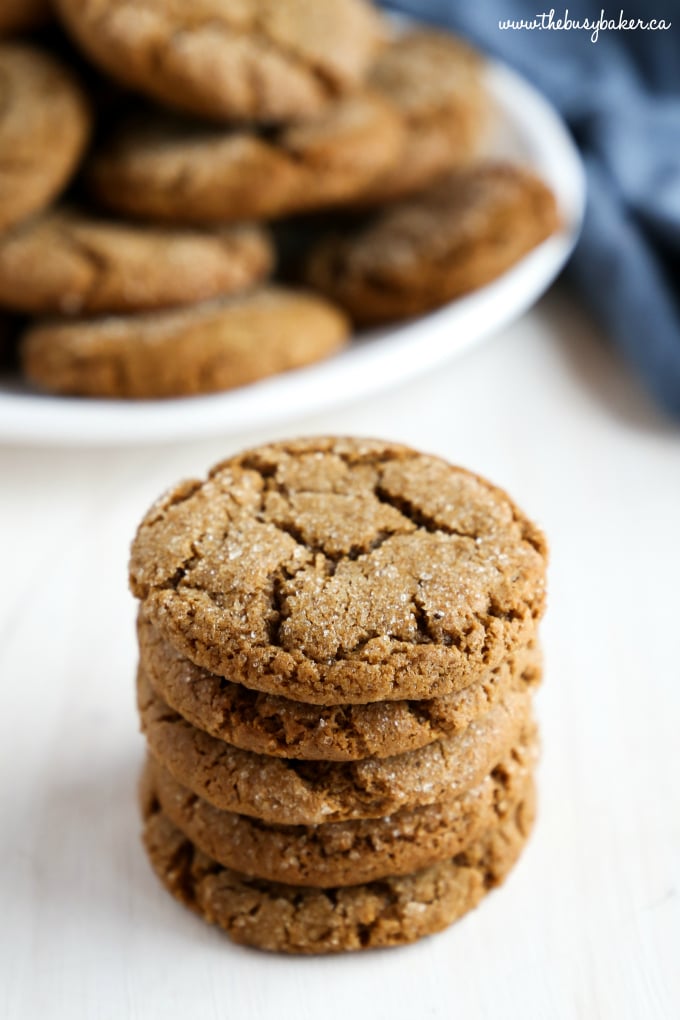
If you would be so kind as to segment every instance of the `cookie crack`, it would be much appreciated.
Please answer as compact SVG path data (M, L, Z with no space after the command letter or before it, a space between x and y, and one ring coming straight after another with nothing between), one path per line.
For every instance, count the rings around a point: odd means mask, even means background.
M403 496L395 495L384 488L381 484L377 483L374 489L374 494L380 502L390 506L401 514L418 528L433 534L445 534L469 539L476 541L479 536L474 532L468 532L462 529L455 528L440 521L420 508L412 501Z

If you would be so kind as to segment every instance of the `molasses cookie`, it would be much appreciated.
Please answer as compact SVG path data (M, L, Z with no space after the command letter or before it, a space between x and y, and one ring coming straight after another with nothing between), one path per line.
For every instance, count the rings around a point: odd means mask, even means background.
M175 230L127 224L93 218L75 210L65 208L45 213L0 236L0 302L10 308L33 314L92 314L140 311L189 304L245 289L262 280L271 271L273 252L268 236L257 227L236 227L213 230Z
M153 693L142 675L138 679L138 705L149 750L175 780L222 811L236 812L276 824L314 825L335 821L381 817L407 807L447 801L479 783L492 768L533 730L529 698L525 693L510 696L458 735L397 756L340 763L274 758L238 749L191 726Z
M472 721L490 711L508 692L532 689L541 681L541 654L535 643L520 649L477 682L455 694L427 700L382 701L364 705L319 706L307 704L253 690L210 673L176 652L141 611L137 622L141 670L146 680L162 699L193 726L242 749L269 756L315 760L348 761L371 757L383 758L416 749L464 730Z
M378 178L360 199L363 204L392 202L423 189L435 179L458 166L471 161L480 151L491 116L490 103L484 84L484 63L480 55L460 39L448 33L420 30L405 33L393 41L379 56L368 77L368 84L392 104L400 116L405 129L403 150L392 168Z
M455 855L498 822L527 795L535 758L535 746L519 744L474 787L444 802L400 810L382 818L304 826L268 824L237 813L219 810L181 785L151 758L148 762L156 794L164 814L203 852L225 867L268 881L318 887L346 886L409 873Z
M1 43L0 52L0 231L40 210L62 191L74 172L88 140L91 119L88 105L80 86L67 68L51 56L32 46L16 43Z
M48 392L110 398L160 398L214 392L233 388L328 357L345 346L349 331L345 317L329 304L314 295L265 286L251 292L172 311L95 319L49 320L29 328L22 338L20 352L23 370L29 381Z
M273 883L250 878L222 866L196 848L163 813L152 786L147 781L142 790L142 803L145 822L144 843L153 869L169 892L209 922L225 928L233 941L266 950L302 954L316 954L401 945L444 929L478 904L488 891L501 883L517 859L531 831L534 815L534 793L531 785L524 800L505 815L499 823L454 857L409 875L327 890Z
M404 127L390 104L378 95L362 92L338 101L313 121L289 125L264 133L252 129L228 130L154 112L122 124L91 158L86 174L91 193L107 207L125 215L174 223L220 223L250 219L268 219L354 200L396 164L404 147Z
M273 122L314 115L332 99L358 84L383 40L383 28L377 12L364 0L209 0L193 0L192 4L175 0L56 0L56 7L80 47L100 67L123 83L174 107L217 119L242 119Z
M495 279L555 231L559 223L554 196L542 182L525 169L503 164L479 164L453 173L420 195L374 214L364 224L321 240L309 255L305 281L345 308L358 324L373 324L420 315Z
M258 690L309 703L325 705L439 697L467 688L532 639L544 607L546 540L503 491L465 470L402 446L370 440L322 438L279 443L252 450L217 465L205 481L184 482L155 503L140 525L132 550L129 582L154 627L180 654L213 673Z

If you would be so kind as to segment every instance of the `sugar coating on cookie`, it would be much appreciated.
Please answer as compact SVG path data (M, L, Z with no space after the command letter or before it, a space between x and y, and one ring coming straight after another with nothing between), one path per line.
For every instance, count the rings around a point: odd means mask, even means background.
M130 584L155 626L180 653L214 673L253 688L311 703L334 704L442 696L467 686L532 638L544 607L545 538L501 490L469 472L402 446L374 441L324 438L277 444L253 450L217 465L206 480L183 483L158 501L144 518L132 547Z
M177 781L221 810L236 812L276 824L314 825L353 819L381 817L404 808L450 800L480 782L499 760L533 728L528 694L511 694L459 734L389 758L342 762L307 762L294 759L279 759L239 749L192 726L154 694L142 674L138 679L138 702L142 724L150 751Z
M256 226L196 230L166 229L95 218L72 207L52 210L0 236L0 302L7 307L33 314L97 314L159 309L197 302L249 288L269 273L273 263L273 248L268 235Z
M401 119L391 104L379 95L360 91L337 101L313 120L286 125L266 133L252 129L225 129L155 112L122 123L92 156L85 173L91 193L107 207L134 217L178 223L211 223L273 218L354 200L397 163L404 146L405 133Z
M471 788L444 801L417 807L407 807L380 818L339 822L310 826L266 823L241 814L218 809L176 781L171 774L150 757L147 764L162 811L198 848L223 866L266 881L325 888L351 885L409 873L454 856L493 826L526 797L536 756L535 740L516 744L504 757L495 759L493 769Z
M43 321L29 327L22 338L19 351L25 376L38 388L55 393L127 399L158 398L217 392L250 383L274 374L307 365L338 352L346 344L350 329L344 315L317 295L267 285L248 292L170 311L122 316Z
M454 857L406 876L385 878L375 882L324 890L262 881L225 868L196 848L162 811L153 786L146 779L140 792L145 823L144 841L152 867L167 890L210 923L220 925L233 941L266 950L299 954L321 954L402 945L442 930L476 906L489 890L500 885L516 861L530 833L535 813L535 796L531 785L524 800L503 817L502 821Z
M82 89L68 68L57 59L37 47L22 43L0 42L0 150L5 158L0 163L0 229L4 230L43 209L63 190L73 174L88 141L91 125L90 108Z
M75 0L56 0L57 9L78 43L93 61L120 81L180 109L224 120L239 119L271 122L309 116L319 112L330 99L357 85L384 38L383 26L375 9L364 0L219 0Z
M510 692L533 690L541 680L541 654L535 641L524 646L464 690L440 698L375 702L364 705L314 705L256 691L212 674L176 651L159 633L142 610L137 626L142 680L191 725L241 749L275 757L331 761L352 761L371 757L384 758L417 749L435 741L461 732L474 720L487 713Z
M506 163L480 163L454 172L419 195L379 211L357 227L342 230L319 241L309 254L304 280L346 309L357 323L377 323L420 315L493 280L557 230L560 223L553 193L533 173Z

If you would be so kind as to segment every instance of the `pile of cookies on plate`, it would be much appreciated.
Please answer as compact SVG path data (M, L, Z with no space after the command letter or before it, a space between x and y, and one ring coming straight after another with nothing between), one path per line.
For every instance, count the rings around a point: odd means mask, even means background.
M403 944L440 930L467 912L503 880L522 850L533 822L536 740L531 698L542 674L536 630L545 605L545 538L503 491L468 471L390 442L325 437L278 443L248 451L216 466L206 480L181 483L153 505L139 526L130 557L131 588L140 601L138 703L149 752L140 790L147 852L158 877L174 896L243 944L292 953L322 953Z
M47 392L95 397L156 398L226 390L327 357L343 348L355 328L417 316L493 279L552 233L559 224L553 196L529 171L484 157L494 125L481 57L450 35L418 30L397 34L367 0L243 0L236 2L152 0L3 0L0 16L0 312L17 335L21 370L29 383Z

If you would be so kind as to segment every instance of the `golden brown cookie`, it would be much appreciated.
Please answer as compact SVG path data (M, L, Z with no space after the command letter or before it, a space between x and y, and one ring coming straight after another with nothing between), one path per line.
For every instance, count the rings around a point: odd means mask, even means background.
M142 787L142 808L145 821L144 842L152 867L168 891L210 923L220 925L235 942L271 951L302 954L317 954L402 945L444 929L478 904L488 891L501 883L515 863L530 833L535 813L535 794L531 787L524 801L502 818L499 824L454 857L407 876L387 878L375 882L323 890L251 879L221 866L197 849L162 812L152 786Z
M130 585L154 625L176 650L197 664L235 683L301 701L323 705L440 697L468 687L533 638L544 607L546 552L545 538L501 490L469 472L403 446L361 439L312 438L254 449L216 466L205 481L184 482L158 501L143 520L132 546Z
M271 219L288 214L352 201L395 163L403 148L404 127L391 105L378 95L362 92L338 101L314 121L285 126L269 133L243 129L229 131L154 112L122 125L91 159L86 175L91 193L106 206L125 215L174 223L220 223L253 219Z
M490 102L484 84L484 64L480 55L464 42L451 34L427 30L416 30L400 36L381 52L368 77L368 84L394 106L404 125L404 145L399 158L392 168L375 180L361 197L361 204L392 202L423 189L438 177L471 160L480 151L490 120Z
M328 357L344 346L350 329L343 315L326 302L310 294L273 287L263 287L248 293L172 311L96 319L50 320L31 326L22 338L20 352L23 370L29 381L48 392L88 396L124 398L157 398L208 393L233 388Z
M0 4L0 37L17 33L37 27L49 20L51 12L49 0L3 0Z
M386 817L309 826L267 824L241 814L219 810L178 782L150 757L147 764L161 809L195 846L223 866L253 877L275 882L320 887L355 885L387 877L407 874L454 856L486 831L494 826L526 797L536 757L535 743L515 746L476 786L442 803L402 809Z
M512 694L460 734L393 757L340 763L274 758L238 749L191 726L153 693L142 673L138 678L138 705L150 752L176 780L220 810L235 812L277 824L314 825L335 821L381 817L405 808L450 800L482 781L498 761L534 727L530 719L530 697L526 694Z
M383 758L416 749L464 730L474 719L485 714L509 692L532 689L541 679L541 654L535 644L522 648L477 682L453 695L425 700L384 701L363 705L318 706L255 691L210 673L176 652L154 627L142 611L137 619L141 669L146 680L164 701L195 727L239 748L270 756L314 760L349 761L372 757Z
M321 240L311 252L304 277L307 283L344 307L357 323L372 324L420 315L495 279L556 230L560 224L554 196L532 173L513 165L482 163L457 171L419 195L374 214L363 225Z
M56 8L83 51L98 65L123 83L177 108L219 119L243 119L273 122L314 115L330 100L358 83L383 40L383 28L376 10L364 0L219 0L73 0L56 0Z
M33 46L16 43L1 43L0 48L0 231L42 209L62 191L74 172L88 140L91 119L88 105L79 85L68 69L54 58Z
M95 219L74 209L63 208L45 213L0 236L0 304L31 314L92 314L140 311L189 304L248 288L263 279L273 266L273 250L269 238L259 227L235 227L216 230L171 230Z

